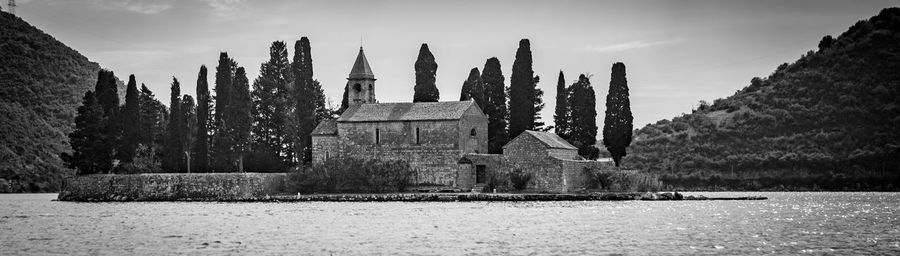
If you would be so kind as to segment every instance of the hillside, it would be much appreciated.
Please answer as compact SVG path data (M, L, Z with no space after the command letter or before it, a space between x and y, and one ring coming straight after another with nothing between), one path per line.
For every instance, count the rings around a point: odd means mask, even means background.
M711 104L703 104L692 113L648 125L634 132L634 141L624 162L630 167L649 170L662 174L670 185L684 189L725 189L874 190L900 190L900 77L900 8L887 8L868 20L860 21L836 38L829 36L823 38L817 51L810 51L792 64L783 64L766 78L752 78L750 85L723 99L717 99Z
M73 130L75 110L81 103L81 98L87 90L92 90L96 82L96 76L101 67L67 46L21 19L5 12L0 12L0 82L0 192L37 191L57 191L62 176L69 174L59 157L60 153L69 150L67 134ZM124 86L119 82L119 92L124 94Z

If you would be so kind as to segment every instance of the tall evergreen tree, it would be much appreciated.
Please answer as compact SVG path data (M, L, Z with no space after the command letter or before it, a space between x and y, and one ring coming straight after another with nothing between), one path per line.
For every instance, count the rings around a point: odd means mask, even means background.
M507 122L508 114L506 102L506 96L505 79L502 73L500 62L495 56L487 60L481 74L481 79L484 89L485 101L485 105L482 107L489 120L488 127L488 139L489 153L495 154L502 153L502 146L505 145L508 139L507 132Z
M164 105L156 99L152 91L142 84L141 89L140 101L141 121L141 144L151 147L161 148L167 125L168 113ZM162 150L157 150L155 151L159 152Z
M541 119L541 112L545 106L543 99L544 91L538 87L540 80L540 76L535 76L533 79L535 84L534 95L534 111L533 122L529 130L543 131L547 131L551 129L551 127L546 127L544 122Z
M282 41L274 41L270 47L270 59L261 65L259 77L254 80L251 94L253 106L251 114L254 118L254 124L252 128L253 144L253 153L247 164L254 170L271 169L279 170L291 161L289 155L290 147L285 147L290 135L287 128L287 119L293 106L293 92L289 91L291 79L291 65L288 55L287 45Z
M132 162L134 158L136 149L139 143L140 145L141 131L141 110L140 93L137 87L134 75L130 75L126 90L125 104L122 113L123 136L118 153L119 159L123 162Z
M181 123L179 134L182 136L180 141L181 143L180 149L185 159L186 172L196 172L193 166L193 160L195 157L195 152L193 152L193 146L195 142L197 127L197 113L194 98L186 94L182 96L180 106L184 122Z
M349 107L348 96L348 91L349 85L345 85L343 92L341 104L340 108L337 112L337 114L340 114Z
M196 91L197 98L196 117L196 133L193 147L192 172L209 172L209 133L208 129L211 123L209 119L211 98L208 87L207 72L205 65L201 65L198 77Z
M76 170L76 174L82 175L87 174L104 173L110 169L112 164L111 154L111 150L103 144L105 128L102 105L98 103L92 91L88 91L83 98L83 103L77 110L77 115L75 119L75 129L69 136L73 154L63 153L61 157L68 167Z
M229 118L228 119L231 123L229 135L233 143L231 147L232 157L233 161L236 165L236 169L240 172L244 172L244 168L243 161L246 154L249 150L252 121L251 111L252 107L252 102L249 90L249 83L244 67L238 67L235 74L235 78L232 89L232 101L228 111Z
M595 146L596 142L597 129L596 120L596 104L595 93L590 83L590 79L581 73L577 82L570 87L570 97L569 101L570 113L569 139L575 146L579 148L579 154L588 159L597 159L599 152Z
M515 60L513 64L509 94L509 137L514 138L523 132L527 130L533 129L535 113L535 88L534 73L532 67L532 56L530 48L530 43L528 39L521 39L519 43L519 47L517 51Z
M227 132L231 127L231 122L226 114L227 110L230 106L232 85L235 71L237 65L234 60L229 57L226 52L220 53L218 64L216 68L215 86L214 90L216 91L214 108L215 110L214 131L211 139L213 147L210 153L210 161L211 167L217 171L224 171L229 170L234 166L231 163L231 146L233 143Z
M620 165L622 157L626 156L626 149L630 144L632 140L633 118L630 107L629 92L626 76L625 66L621 61L613 64L612 68L610 85L606 103L606 112L603 130L603 143L611 155L617 167Z
M317 126L316 117L319 93L313 79L313 75L310 44L307 37L303 37L295 42L295 54L293 60L292 68L295 88L295 104L294 115L297 132L295 134L296 138L294 140L296 157L299 162L306 163L311 160L311 132Z
M477 67L471 69L468 78L464 82L462 87L460 100L463 101L467 100L471 100L475 101L480 108L484 108L485 104L485 100L484 87L481 80L481 75L479 70Z
M418 56L414 66L415 74L415 81L413 102L439 102L439 92L435 84L436 78L436 73L438 66L432 54L429 49L427 44L423 43L420 48Z
M181 107L180 88L180 84L177 79L173 77L173 81L170 88L170 114L167 129L166 142L163 151L164 158L162 163L165 170L172 172L181 172L185 169L182 146L184 135L180 133L183 131L184 121L183 111Z
M103 109L104 123L104 134L102 144L109 148L112 153L109 157L113 158L117 155L116 151L119 147L122 133L122 124L119 115L120 106L115 75L112 71L102 70L98 74L98 81L95 87L95 97ZM113 171L110 168L108 172Z
M569 119L568 94L568 90L566 87L564 75L561 69L559 75L558 81L556 89L556 102L554 118L555 129L555 133L561 137L565 139L569 139L568 129L570 121Z

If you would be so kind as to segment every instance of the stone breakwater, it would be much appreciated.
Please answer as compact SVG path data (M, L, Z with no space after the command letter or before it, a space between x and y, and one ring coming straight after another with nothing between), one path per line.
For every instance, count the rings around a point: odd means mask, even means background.
M572 194L476 193L395 193L373 194L289 194L285 185L287 173L209 173L187 174L154 173L150 174L115 175L87 175L68 178L57 199L63 201L100 202L142 201L210 201L233 202L288 202L327 201L344 202L348 201L371 202L404 201L456 201L460 202L473 201L617 201L632 200L655 201L704 200L765 200L765 197L738 197L722 198L698 196L683 196L677 193L637 192L603 192Z
M287 173L198 173L194 174L178 173L154 173L150 174L112 175L85 175L68 178L58 197L60 201L228 201L262 199L269 195L284 194Z

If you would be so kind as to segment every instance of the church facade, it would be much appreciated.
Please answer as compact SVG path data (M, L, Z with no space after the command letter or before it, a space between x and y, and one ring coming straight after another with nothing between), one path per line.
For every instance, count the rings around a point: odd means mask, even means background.
M583 160L577 154L577 149L553 133L528 131L513 139L504 148L505 154L487 154L488 143L488 118L474 101L378 103L375 96L375 77L361 47L347 80L348 107L338 119L322 121L312 132L312 158L314 165L331 158L347 157L407 161L416 172L411 182L416 187L433 187L466 191L483 186L488 181L487 177L507 175L512 170L532 173L535 177L528 187L535 191L566 192L574 190L583 185L582 168L610 164Z

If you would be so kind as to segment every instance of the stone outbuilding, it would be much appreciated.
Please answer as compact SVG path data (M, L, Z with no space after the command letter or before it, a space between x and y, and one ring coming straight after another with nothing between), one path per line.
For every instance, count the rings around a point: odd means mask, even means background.
M586 177L583 171L586 168L614 168L610 163L586 160L579 156L575 147L554 133L531 131L526 131L503 146L503 154L467 154L458 161L461 176L470 176L473 180L461 182L461 184L472 184L473 188L483 187L491 178L501 179L506 183L511 172L529 173L532 177L527 186L529 191L538 192L556 192L561 193L584 189Z

